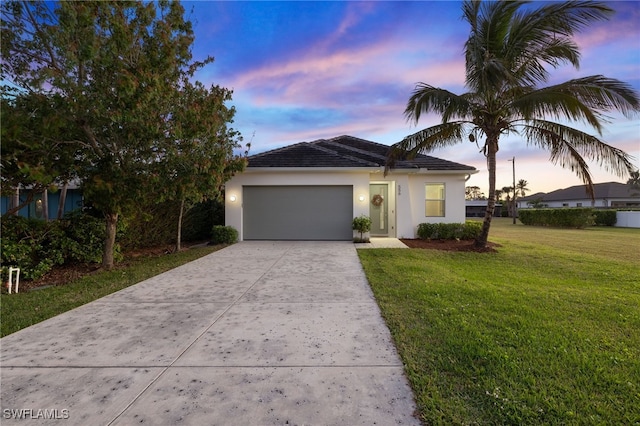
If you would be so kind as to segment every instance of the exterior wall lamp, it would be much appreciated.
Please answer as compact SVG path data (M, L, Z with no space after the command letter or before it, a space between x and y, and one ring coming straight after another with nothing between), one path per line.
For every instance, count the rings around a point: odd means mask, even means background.
M236 202L237 198L236 195L231 195L230 194L229 199L231 202Z

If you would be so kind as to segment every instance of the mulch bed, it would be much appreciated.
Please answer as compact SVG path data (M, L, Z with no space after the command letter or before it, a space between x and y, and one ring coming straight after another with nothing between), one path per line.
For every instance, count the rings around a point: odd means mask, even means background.
M400 239L404 244L411 248L424 249L441 250L445 251L468 252L493 253L497 252L496 248L501 246L498 244L489 242L485 248L476 248L474 245L475 240L433 240L411 239Z

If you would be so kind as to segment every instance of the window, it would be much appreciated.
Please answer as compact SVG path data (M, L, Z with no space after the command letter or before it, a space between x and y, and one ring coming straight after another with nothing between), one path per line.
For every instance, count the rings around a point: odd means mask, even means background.
M445 217L445 183L430 183L425 185L425 217Z
M577 207L581 207L584 205L581 203L577 203L576 205Z

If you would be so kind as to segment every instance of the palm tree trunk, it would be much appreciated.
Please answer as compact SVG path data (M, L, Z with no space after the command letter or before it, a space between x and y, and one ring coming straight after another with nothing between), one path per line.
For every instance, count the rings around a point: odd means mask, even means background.
M498 150L498 141L497 137L487 137L487 163L489 175L489 191L487 204L481 233L477 238L474 244L476 248L485 248L487 244L490 227L494 211L496 200L495 188L496 180L496 154Z
M118 217L118 213L109 213L105 215L106 227L106 232L104 248L102 262L102 267L108 270L113 268L114 264L114 252L116 233L116 228Z

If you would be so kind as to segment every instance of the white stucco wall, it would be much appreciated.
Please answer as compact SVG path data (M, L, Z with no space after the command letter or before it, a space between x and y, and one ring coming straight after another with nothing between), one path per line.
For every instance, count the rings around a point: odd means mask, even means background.
M464 223L466 218L465 193L465 175L441 174L430 174L421 174L409 175L409 189L411 200L411 221L412 227L411 231L413 234L411 238L415 237L418 223ZM445 217L427 217L425 214L425 183L445 183ZM409 229L404 229L402 233L408 233Z
M333 170L303 171L293 169L286 171L265 170L255 171L251 170L235 176L225 184L225 221L227 226L231 226L238 230L240 240L243 240L242 193L245 185L353 185L353 216L368 215L370 202L369 183L389 182L389 222L391 227L389 236L400 238L415 238L418 223L461 223L465 221L465 174L439 174L430 172L410 174L391 173L385 177L381 170L339 171ZM445 217L425 217L425 183L444 183L446 194ZM231 202L231 197L235 197L235 201ZM360 201L361 195L365 200Z

